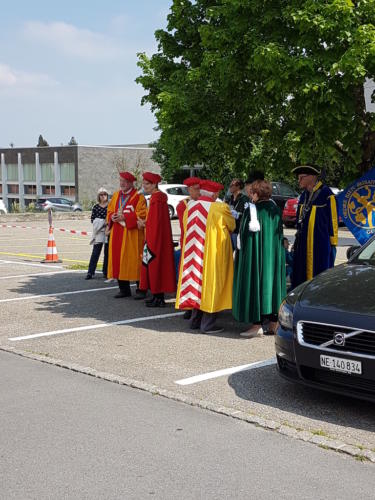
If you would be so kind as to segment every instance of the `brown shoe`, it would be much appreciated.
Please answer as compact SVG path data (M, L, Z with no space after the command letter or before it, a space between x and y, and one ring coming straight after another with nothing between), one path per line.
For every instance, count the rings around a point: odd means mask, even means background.
M277 326L278 326L278 322L270 322L267 329L262 333L265 335L271 336L276 334Z

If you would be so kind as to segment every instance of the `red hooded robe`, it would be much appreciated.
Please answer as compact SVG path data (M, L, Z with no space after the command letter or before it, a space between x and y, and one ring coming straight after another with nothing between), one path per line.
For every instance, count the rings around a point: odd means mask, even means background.
M155 191L151 197L147 217L145 231L145 243L143 253L140 286L141 291L149 289L153 294L164 293L172 293L176 291L176 282L174 258L174 252L171 227L167 203L167 195L159 191Z

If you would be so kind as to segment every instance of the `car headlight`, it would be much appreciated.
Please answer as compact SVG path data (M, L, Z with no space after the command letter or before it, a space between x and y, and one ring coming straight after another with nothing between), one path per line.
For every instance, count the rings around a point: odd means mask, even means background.
M284 329L291 330L293 329L293 306L289 303L284 300L281 305L279 310L278 319L279 323Z

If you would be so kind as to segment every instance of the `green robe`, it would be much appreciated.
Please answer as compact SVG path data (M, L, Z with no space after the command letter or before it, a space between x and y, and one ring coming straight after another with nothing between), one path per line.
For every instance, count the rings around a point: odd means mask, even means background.
M258 221L260 225L260 232L249 232L250 210L246 207L240 226L240 237L241 249L236 250L233 289L233 315L237 321L249 323L257 323L261 321L261 315L277 314L281 303L286 294L286 279L285 250L283 246L283 229L281 211L273 201L261 201L256 204Z

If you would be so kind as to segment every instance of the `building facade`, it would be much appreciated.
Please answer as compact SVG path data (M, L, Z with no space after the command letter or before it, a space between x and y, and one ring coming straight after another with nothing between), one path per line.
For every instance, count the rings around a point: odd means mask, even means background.
M94 146L73 145L69 146L24 148L0 148L0 196L9 210L15 202L22 208L35 201L40 197L59 196L82 203L96 199L96 194L99 187L106 187L110 193L118 189L118 172L122 170L128 170L139 173L147 170L160 173L160 167L151 159L154 149L145 145L123 146Z

